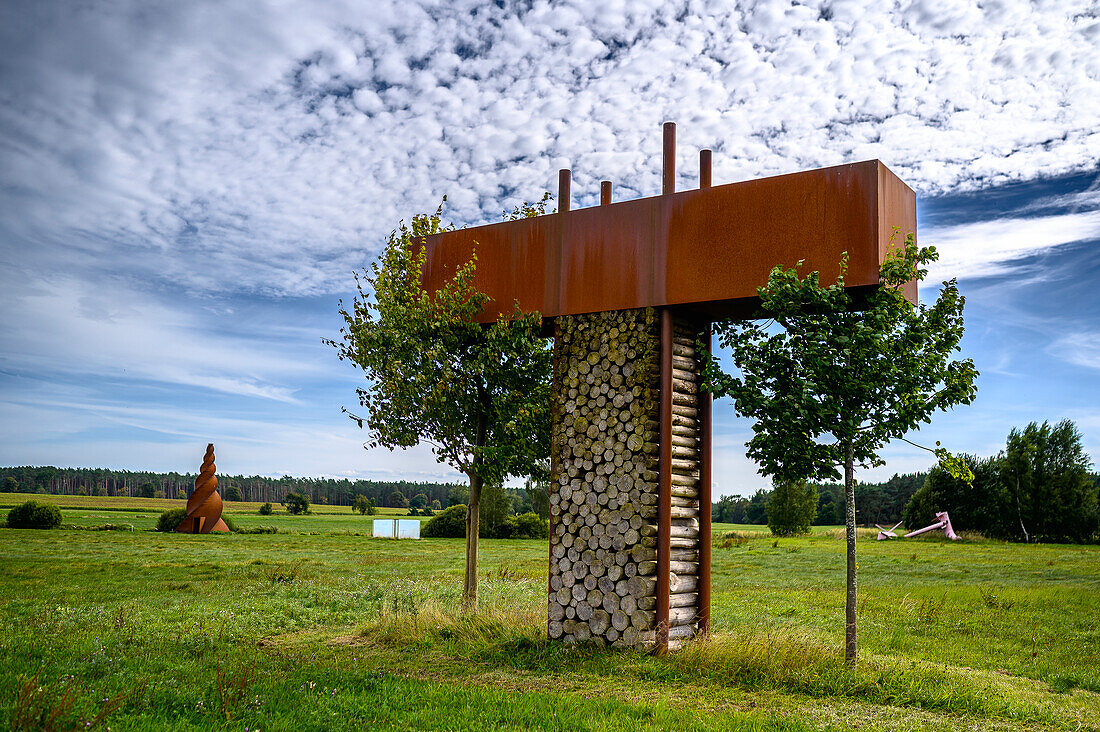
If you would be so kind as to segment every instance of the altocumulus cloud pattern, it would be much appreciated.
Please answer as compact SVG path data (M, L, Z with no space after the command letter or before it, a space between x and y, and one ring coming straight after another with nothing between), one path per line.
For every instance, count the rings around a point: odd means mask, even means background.
M715 147L716 183L877 156L924 195L1090 169L1100 157L1100 20L1093 0L855 2L848 0L801 2L403 2L362 3L5 3L0 17L3 58L0 70L0 206L19 215L2 218L0 242L21 268L95 272L110 249L113 273L168 280L199 292L249 291L277 295L318 294L346 288L346 274L403 214L432 207L447 193L458 224L495 219L503 208L551 189L556 167L571 165L581 203L593 203L598 177L615 179L619 198L658 191L659 124L667 118L680 122L683 176L694 175L693 148Z

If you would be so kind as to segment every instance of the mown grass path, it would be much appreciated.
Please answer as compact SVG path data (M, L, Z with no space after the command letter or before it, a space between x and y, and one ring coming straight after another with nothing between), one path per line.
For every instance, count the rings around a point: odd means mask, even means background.
M457 615L463 557L461 540L385 541L352 535L342 522L360 516L286 517L291 529L341 533L207 536L63 529L52 531L0 530L0 727L38 710L55 710L59 722L81 722L108 711L100 725L113 729L648 729L986 729L1100 729L1100 547L1011 545L984 541L861 542L861 670L851 675L841 667L843 542L824 534L775 541L752 527L713 555L715 641L666 658L553 645L542 640L547 546L541 541L483 541L482 615L471 619Z

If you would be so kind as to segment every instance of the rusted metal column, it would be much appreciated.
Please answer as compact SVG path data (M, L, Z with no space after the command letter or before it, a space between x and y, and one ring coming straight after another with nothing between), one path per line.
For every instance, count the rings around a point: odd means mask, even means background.
M712 509L711 496L712 474L712 401L710 392L700 388L699 392L700 440L700 478L699 487L700 559L698 596L699 608L699 629L702 634L710 633L711 598L711 569ZM712 323L707 322L701 337L708 353L712 352Z
M571 173L570 169L559 169L558 192L558 211L564 213L570 211L570 201Z
M557 399L559 374L559 356L558 319L553 320L553 344L551 402L550 406L551 418L550 447L550 477L552 490L557 490L557 484L559 473L559 460L556 435L559 416L560 403ZM554 561L553 552L554 513L552 506L548 506L549 511L548 522L548 581L547 590L548 596L552 595L551 574L550 569ZM547 638L550 639L549 618L548 614L547 633Z
M607 205L611 203L612 197L612 182L607 180L601 181L600 196L600 205Z
M663 154L662 177L662 194L670 194L675 192L675 122L665 122L663 126Z
M712 151L709 149L702 149L700 152L700 189L710 188L712 184L712 178L711 174L712 164Z
M673 321L671 311L666 308L660 310L659 438L658 509L657 586L656 629L656 653L667 652L669 628L671 506L672 456L672 399L673 395L672 360Z

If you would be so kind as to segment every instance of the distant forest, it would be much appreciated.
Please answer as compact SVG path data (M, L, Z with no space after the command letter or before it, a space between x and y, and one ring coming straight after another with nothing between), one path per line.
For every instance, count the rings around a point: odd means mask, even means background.
M232 486L238 489L242 500L247 501L279 503L290 491L306 494L314 504L350 505L358 493L373 499L378 506L403 505L393 494L398 491L407 501L422 493L428 497L428 504L438 500L443 507L465 500L467 488L464 484L402 481L386 481L283 477L273 478L258 476L225 476L218 474L218 490L224 499ZM101 468L70 468L21 466L0 468L0 491L6 492L112 496L184 498L193 487L196 474L113 470Z
M856 483L857 524L865 526L876 524L892 524L900 521L903 512L910 499L925 482L928 473L921 472L901 475L896 474L887 481L879 483ZM766 503L771 491L760 490L750 497L731 496L723 498L713 505L712 520L716 522L747 524L767 524ZM818 483L818 510L813 525L838 525L844 523L844 498L843 485L836 483Z

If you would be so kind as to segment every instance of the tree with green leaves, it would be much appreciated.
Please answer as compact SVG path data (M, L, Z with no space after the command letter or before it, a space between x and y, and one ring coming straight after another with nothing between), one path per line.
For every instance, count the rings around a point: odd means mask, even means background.
M353 510L358 512L362 515L376 515L376 508L373 500L361 494L357 494L354 499L352 506Z
M224 498L227 501L239 502L243 500L242 494L238 486L231 484L226 489Z
M426 254L420 238L443 231L441 206L433 215L418 215L392 232L378 260L357 279L358 294L350 307L339 310L345 321L339 341L325 341L337 349L341 360L348 360L363 369L369 385L357 391L364 415L349 415L372 433L368 447L408 448L423 442L430 444L437 459L468 476L469 497L465 515L466 553L463 605L475 609L477 601L479 519L483 486L501 484L507 477L533 475L549 454L551 348L542 334L541 314L521 312L516 304L512 313L488 325L476 322L489 299L474 288L477 254L437 291L427 292L420 282ZM512 217L545 214L546 197L538 205L518 207Z
M387 498L387 506L395 508L407 508L409 505L409 501L402 491L396 489L391 492Z
M778 536L791 536L808 532L817 512L818 494L816 486L806 481L797 481L788 480L777 482L767 501L767 523L772 534Z
M892 245L880 268L880 287L856 296L843 287L848 255L843 256L837 283L823 287L818 271L800 277L798 269L774 268L766 284L759 288L760 307L755 320L721 322L714 327L719 344L729 349L739 375L724 374L715 358L707 363L706 386L716 396L733 396L738 414L755 420L747 454L775 481L834 480L844 475L847 554L845 660L854 668L857 656L856 609L856 541L855 468L882 465L878 450L929 420L935 412L973 401L977 371L970 359L953 360L963 333L963 299L954 280L945 282L934 305L910 303L904 295L907 284L928 274L924 266L938 257L933 247L918 248L911 233L900 246ZM964 464L936 445L936 454L951 471L968 472Z
M281 503L287 511L293 515L310 514L310 501L308 496L302 493L292 492L287 492Z
M1030 422L1023 430L1013 428L1008 435L1006 449L1001 460L1001 478L1009 498L1012 518L1006 538L1021 539L1025 541L1088 541L1097 529L1097 493L1089 472L1091 463L1082 446L1080 432L1071 420L1066 419L1055 424Z

